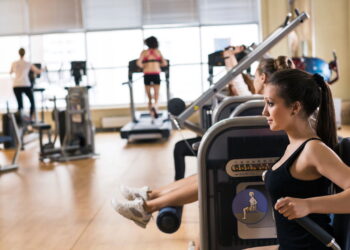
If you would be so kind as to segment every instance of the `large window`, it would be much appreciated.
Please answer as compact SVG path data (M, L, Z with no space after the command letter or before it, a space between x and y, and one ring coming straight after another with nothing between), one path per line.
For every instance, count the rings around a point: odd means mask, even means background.
M45 94L47 98L56 97L61 98L66 95L65 86L73 86L74 82L70 72L70 61L87 61L87 75L83 77L82 84L94 86L90 91L90 102L92 107L105 106L127 106L129 102L129 91L127 86L121 83L128 81L128 62L137 58L145 47L143 43L144 39L152 35L158 38L161 51L166 59L170 59L170 89L171 97L179 97L187 101L192 101L209 87L207 59L209 54L221 49L230 44L234 45L241 44L249 45L258 42L258 24L243 25L206 26L138 29L90 32L82 33L64 33L24 36L0 37L0 51L2 58L0 65L0 78L2 85L2 100L10 100L10 106L15 108L16 104L11 89L11 80L8 73L11 63L18 58L18 50L21 46L27 49L26 58L34 63L40 63L49 70L43 74L36 84L46 88ZM142 74L133 74L134 97L136 105L145 105L147 100L144 90ZM162 81L160 103L166 103L165 75L161 74ZM224 68L219 68L214 69L215 81L225 74ZM1 102L0 107L4 108L6 102Z
M221 50L225 47L229 45L245 45L249 46L253 43L257 43L259 39L258 25L254 24L245 24L241 25L232 25L212 26L202 27L201 30L202 54L202 61L207 63L208 59L208 54L212 53L217 50Z
M129 61L138 58L139 55L143 47L143 42L142 31L138 29L136 30L122 30L118 31L98 32L87 32L87 48L88 60L91 65L95 68L102 68L123 67L127 66Z
M12 90L12 80L10 74L9 74L12 62L19 59L18 51L21 47L25 49L26 53L25 57L30 59L31 53L29 46L29 41L28 36L12 36L8 37L0 37L0 53L1 57L0 64L0 89L1 87L0 96L0 108L4 109L8 103L10 108L17 108L17 103L16 105L15 97ZM27 103L24 104L27 105Z
M1 58L0 63L0 72L4 73L10 71L10 69L12 62L19 59L18 51L21 47L25 49L26 49L26 58L30 58L29 42L28 37L29 36L10 36L8 37L1 37L0 40L0 52Z
M193 27L189 28L178 28L156 29L148 29L144 30L144 37L154 36L158 39L160 44L160 48L165 58L171 59L171 65L200 63L200 33L198 27Z
M86 59L85 47L85 33L65 33L63 34L54 34L31 36L32 62L40 62L45 63L49 70L53 71L66 70L70 70L70 61L77 61Z
M11 78L8 73L12 62L18 58L18 50L21 46L27 50L26 59L34 63L41 63L47 72L42 73L36 84L46 88L46 98L56 97L61 98L67 94L64 87L75 85L70 71L71 61L87 61L87 74L82 77L82 85L91 85L94 87L89 91L91 107L106 106L127 106L129 102L129 92L127 86L121 83L128 81L128 62L138 58L144 47L143 40L150 36L156 36L160 44L160 49L166 59L170 59L170 96L182 97L185 101L192 101L208 88L208 75L207 58L209 54L230 44L250 44L258 41L258 14L259 0L104 0L38 0L34 1L22 0L7 0L0 4L0 79L2 87L1 100L9 100L12 107L16 105L12 90ZM145 105L147 99L144 90L142 74L134 74L134 96L136 105ZM167 101L163 73L160 97L161 105ZM226 71L220 67L213 70L218 80ZM6 102L0 102L0 108L4 108Z
M179 28L157 29L148 29L144 30L144 36L148 37L152 35L157 37L159 41L161 51L164 57L170 60L170 90L171 96L180 97L187 101L192 100L202 91L202 84L200 70L201 57L200 56L200 32L199 27L191 27L189 28ZM161 93L160 100L165 102L166 95L165 88Z

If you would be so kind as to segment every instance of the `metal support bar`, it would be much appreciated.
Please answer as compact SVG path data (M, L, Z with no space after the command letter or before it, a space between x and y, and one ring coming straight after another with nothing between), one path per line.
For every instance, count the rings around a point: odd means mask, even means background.
M181 127L184 126L184 122L194 113L202 107L205 103L222 89L230 81L238 75L244 70L248 68L252 63L260 58L283 38L291 31L297 27L301 23L310 17L304 12L299 14L295 19L288 23L289 14L283 24L278 28L268 37L262 42L250 53L244 58L236 66L226 73L226 75L221 78L199 97L185 110L176 118Z
M123 83L124 84L122 85L127 84L129 88L130 105L130 115L131 113L132 122L137 123L136 115L135 110L134 100L133 93L133 84L132 79L131 81Z
M11 113L10 116L11 119L14 127L16 143L17 143L16 148L15 156L14 156L12 161L12 165L17 165L17 163L19 155L20 150L22 146L22 142L21 140L19 131L15 117L13 113Z

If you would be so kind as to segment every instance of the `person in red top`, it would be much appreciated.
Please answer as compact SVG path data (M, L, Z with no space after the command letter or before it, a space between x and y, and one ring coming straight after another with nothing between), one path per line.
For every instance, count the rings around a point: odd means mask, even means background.
M143 69L144 75L144 81L145 89L148 99L148 107L153 117L157 118L157 112L159 95L160 81L160 77L161 67L167 66L167 61L163 57L159 49L158 50L159 44L157 38L153 36L151 36L144 41L148 49L142 51L136 65ZM152 88L153 90L153 95L152 92Z

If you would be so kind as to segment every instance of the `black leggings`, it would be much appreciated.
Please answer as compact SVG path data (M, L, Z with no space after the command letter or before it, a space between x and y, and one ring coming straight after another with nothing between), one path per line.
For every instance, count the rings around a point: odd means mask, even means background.
M175 180L178 180L184 178L185 172L185 156L193 156L197 156L197 151L193 150L195 154L196 155L193 155L193 153L189 147L188 143L192 148L192 144L193 144L200 141L202 137L196 137L194 138L186 139L186 141L184 140L178 141L175 145L174 151L173 153L174 157L175 173ZM188 144L186 143L187 140Z
M23 108L23 104L22 93L26 94L30 102L30 117L32 118L35 111L35 105L32 88L30 87L15 87L13 88L17 101L18 105L18 109L20 112Z

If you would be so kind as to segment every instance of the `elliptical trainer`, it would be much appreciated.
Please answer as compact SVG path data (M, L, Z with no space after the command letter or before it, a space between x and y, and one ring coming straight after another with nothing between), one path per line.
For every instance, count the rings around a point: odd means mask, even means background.
M81 78L76 78L74 75L76 87L67 87L68 94L65 98L66 102L66 111L59 111L56 105L56 99L54 99L54 104L53 117L55 124L55 132L51 133L51 125L44 123L35 125L34 128L39 129L40 148L40 160L62 161L75 160L86 158L96 157L94 139L95 129L92 123L89 101L88 90L91 86L79 86ZM55 146L56 140L51 141L51 134L57 135L59 132L61 147L57 148ZM48 137L48 143L43 142L44 133L46 133ZM80 71L86 72L85 64L78 63L84 67L78 70ZM71 73L74 74L75 70L73 69L75 64L72 63L72 68Z

